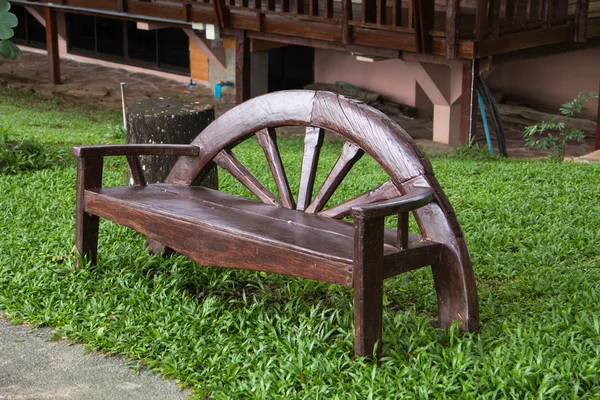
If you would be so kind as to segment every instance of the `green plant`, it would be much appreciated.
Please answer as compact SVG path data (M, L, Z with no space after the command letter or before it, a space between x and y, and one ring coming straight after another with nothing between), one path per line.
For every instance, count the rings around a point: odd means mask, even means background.
M16 27L18 23L18 19L13 13L9 12L11 6L7 0L0 0L0 55L5 58L11 60L15 60L20 51L18 47L8 39L13 38L14 32L12 28Z
M17 140L9 139L6 129L0 125L0 174L14 174L25 171L45 169L57 164L63 157L56 151L35 141L29 140Z
M550 157L554 160L559 161L563 159L566 146L570 140L581 141L584 139L584 131L580 128L571 128L567 130L566 125L566 118L570 118L575 117L585 110L583 106L586 101L592 98L597 98L598 94L591 92L580 93L573 99L560 107L560 112L563 117L560 121L557 117L526 127L524 133L525 144L527 148L534 148L551 151Z

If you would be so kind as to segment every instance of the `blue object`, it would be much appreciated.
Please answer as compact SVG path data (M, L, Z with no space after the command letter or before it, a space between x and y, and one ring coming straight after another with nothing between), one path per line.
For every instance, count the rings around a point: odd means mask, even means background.
M489 151L490 154L493 155L493 149L487 119L486 113L481 95L478 92L478 97L479 105L482 116L486 138L487 143Z
M232 82L226 81L228 82L221 82L216 84L214 88L214 97L217 98L221 98L221 88L224 86L230 86L230 87L234 86Z

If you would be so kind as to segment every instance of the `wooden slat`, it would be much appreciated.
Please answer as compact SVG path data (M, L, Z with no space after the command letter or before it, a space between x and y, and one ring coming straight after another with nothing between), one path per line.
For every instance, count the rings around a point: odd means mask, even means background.
M409 236L409 213L402 213L398 215L397 228L397 245L398 249L402 250L407 248L408 244Z
M304 14L304 0L294 0L296 14Z
M446 58L456 58L458 51L458 32L457 23L459 7L459 0L447 0L446 13L446 24L445 28L446 46Z
M271 128L267 128L255 134L259 144L263 149L276 184L283 206L290 209L295 209L295 204L294 199L290 189L288 181L278 148L277 143L275 130Z
M322 210L325 205L356 162L363 156L364 152L361 148L347 141L343 147L342 152L326 179L312 203L304 210L308 213L316 213Z
M93 157L116 156L141 155L162 155L185 156L193 157L199 155L199 147L191 145L157 144L125 144L121 145L102 145L74 146L72 149L72 155L75 157Z
M491 35L492 39L499 38L500 22L501 0L489 0L492 2L491 9L492 10L491 15Z
M318 16L319 12L319 0L309 0L309 14L312 16Z
M434 0L412 0L414 3L413 10L414 8L415 28L415 36L418 50L423 53L431 53L432 49L432 41L429 32L434 28L434 16L435 4Z
M475 29L475 37L476 41L480 42L484 40L486 32L488 15L488 0L477 0L476 16ZM508 7L508 0L507 2L507 9Z
M578 0L575 13L574 41L579 42L585 42L587 38L587 27L589 4L589 0Z
M82 257L87 257L92 264L96 264L97 260L98 233L99 227L99 220L98 216L88 213L85 206L86 199L85 194L86 190L90 188L98 188L102 186L103 158L99 157L89 157L87 158L79 158L77 161L77 180L76 203L76 232L75 245ZM76 262L79 267L79 259Z
M140 162L139 157L135 155L126 155L127 160L135 185L140 186L146 186L146 182L142 168Z
M213 160L216 164L227 171L263 202L266 204L281 206L281 204L274 194L267 189L235 156L230 150L226 149L218 153Z
M334 14L334 4L333 0L324 0L324 16L327 18L333 18Z
M321 128L311 127L307 127L305 137L303 158L297 206L297 210L303 211L307 208L311 201L314 184L320 151L322 144L323 144L324 132Z
M384 278L389 278L422 267L438 263L440 258L443 247L441 243L426 240L418 241L411 237L407 249L391 254L384 255L384 266L383 270Z
M379 25L386 25L386 0L376 0L376 20L375 22Z
M552 22L554 11L554 0L544 0L543 17L545 21L545 26L550 27L552 26Z
M319 215L331 218L343 218L349 215L352 208L353 207L369 204L378 202L388 200L401 195L394 184L390 181L388 181L373 189L367 191L355 197L337 205L329 208L323 211L318 212Z
M392 26L401 26L402 22L402 16L401 12L402 8L402 4L401 0L392 0ZM411 27L410 22L409 23L408 27Z
M377 9L376 0L362 0L362 6L361 21L364 22L376 23L376 17Z

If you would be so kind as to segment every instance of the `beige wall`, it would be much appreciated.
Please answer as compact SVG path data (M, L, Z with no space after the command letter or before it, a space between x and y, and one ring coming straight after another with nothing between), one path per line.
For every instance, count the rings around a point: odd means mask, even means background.
M510 98L528 105L556 112L561 104L571 99L580 92L598 92L600 80L600 47L590 49L566 53L534 59L514 61L496 66L492 72L486 80L491 89L505 93ZM588 109L587 115L596 117L598 104L597 100L592 100L585 104Z
M413 106L415 105L415 89L416 81L406 69L403 60L384 60L371 63L369 62L357 61L355 56L345 53L319 49L315 49L315 81L323 83L334 83L338 81L344 81L366 90L378 93L393 101Z

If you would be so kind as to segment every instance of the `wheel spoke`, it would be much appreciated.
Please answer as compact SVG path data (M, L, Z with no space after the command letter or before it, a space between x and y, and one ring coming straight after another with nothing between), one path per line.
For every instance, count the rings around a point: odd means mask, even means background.
M267 204L271 204L281 206L281 204L274 194L267 189L235 156L230 149L223 149L214 157L213 161L219 166L228 172L263 202Z
M314 127L307 127L306 129L304 150L298 199L297 206L297 210L303 211L307 208L311 201L319 155L323 142L324 131L320 128Z
M349 215L352 207L364 205L387 200L397 197L401 195L394 184L390 180L381 185L365 192L342 203L336 205L318 213L318 215L333 218L341 219Z
M277 144L276 131L271 128L267 128L255 133L259 144L263 149L276 184L283 206L290 209L295 209L295 204L281 158Z
M308 213L315 213L321 211L327 202L331 197L339 185L354 165L362 156L364 152L361 148L349 142L345 142L342 152L312 203L304 210Z

